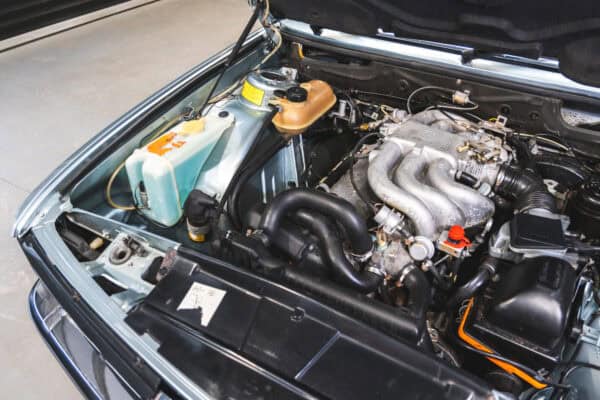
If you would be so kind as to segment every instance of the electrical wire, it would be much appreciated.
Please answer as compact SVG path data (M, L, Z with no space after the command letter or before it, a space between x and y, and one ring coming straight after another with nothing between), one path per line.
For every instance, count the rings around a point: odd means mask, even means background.
M236 81L231 85L218 94L214 96L210 99L208 100L207 104L211 105L218 102L227 97L236 89L241 85L245 78L244 76Z
M518 138L520 137L527 138L531 138L537 141L547 144L565 152L569 154L573 154L574 149L567 145L551 138L540 135L525 133L516 132L512 135ZM438 109L447 117L456 122L458 121L449 114L443 111L446 110L467 111L471 111L479 107L475 105L471 108L456 107L447 105L438 104L436 107ZM465 113L483 122L484 120L477 116L471 113ZM496 120L493 118L489 120Z
M537 141L540 141L554 146L565 151L566 152L570 152L572 151L570 147L552 139L542 136L533 134L523 133L514 133L514 136L520 137L531 138Z
M367 91L356 89L352 89L351 88L350 93L355 94L361 94L369 96L385 97L386 98L397 100L405 102L409 99L406 98L388 94L375 92Z
M105 193L106 199L109 205L113 208L125 211L131 211L136 210L136 205L129 205L125 206L117 203L113 200L111 192L112 190L112 186L118 174L123 168L126 165L124 160L113 172L109 178L108 182L105 189Z
M278 28L271 24L269 27L272 30L276 37L276 42L274 47L262 60L259 65L260 66L266 63L280 48L282 44L282 36L280 31L279 28ZM258 68L257 66L255 69Z
M448 93L454 93L454 90L451 89L438 86L425 86L418 88L411 93L408 97L406 101L406 106L408 113L412 115L413 113L411 106L412 101L415 95L423 91L428 90L436 90Z
M355 176L354 165L357 159L356 154L365 142L370 138L381 135L379 132L374 132L361 137L355 145L351 152L350 157L350 178L353 188L356 192L362 201L366 204L368 208L374 210L375 208L374 204L370 200L365 193L364 194L357 185Z
M455 106L447 104L440 104L436 105L436 108L441 109L451 110L462 111L473 111L478 109L479 105L470 101L468 102L473 105L471 107L467 107Z
M509 373L515 375L535 388L540 389L547 387L550 383L543 378L538 377L539 373L526 366L502 356L466 332L465 327L470 312L471 312L474 302L474 298L470 298L468 302L467 306L460 320L458 328L458 337L460 340L456 342L464 347L473 348L473 351L479 353L484 356L495 365Z
M523 364L511 359L501 355L494 353L489 353L472 347L467 344L460 341L456 342L464 349L476 354L483 356L487 358L492 358L496 360L501 361L505 363L510 364L520 369L541 382L548 384L554 386L547 382L544 378L540 377L538 372L531 368Z

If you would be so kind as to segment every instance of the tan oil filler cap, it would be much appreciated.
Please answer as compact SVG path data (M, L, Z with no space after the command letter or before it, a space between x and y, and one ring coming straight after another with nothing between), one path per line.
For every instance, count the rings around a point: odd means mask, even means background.
M274 117L272 121L278 131L287 135L294 135L301 134L323 115L336 103L337 99L330 85L323 81L319 80L312 80L291 88L287 90L285 98L278 98L270 102L279 106L281 110Z

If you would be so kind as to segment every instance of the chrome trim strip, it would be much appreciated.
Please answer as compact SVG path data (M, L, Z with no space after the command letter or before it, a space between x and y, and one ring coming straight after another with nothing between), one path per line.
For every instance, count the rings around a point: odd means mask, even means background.
M29 308L31 316L37 327L50 348L60 362L62 367L66 370L67 374L74 380L80 382L98 399L102 399L102 397L77 365L73 361L68 353L56 338L52 331L52 328L47 325L44 317L40 311L35 298L40 282L36 282L29 295Z
M600 98L600 88L583 85L573 81L558 72L497 61L477 58L463 65L460 54L387 40L380 38L354 35L327 29L323 29L320 35L314 34L309 25L298 21L285 19L281 22L282 32L330 45L393 58L409 62L418 62L452 70L458 73L467 73L488 78L492 78L534 86L539 88L553 90L596 98Z

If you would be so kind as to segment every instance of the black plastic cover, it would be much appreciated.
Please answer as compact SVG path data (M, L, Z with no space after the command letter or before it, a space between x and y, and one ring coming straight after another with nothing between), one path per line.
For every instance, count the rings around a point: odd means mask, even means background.
M473 324L474 336L482 340L503 355L527 362L533 366L550 367L559 360L565 341L571 307L576 296L576 272L570 264L560 259L548 257L539 257L526 260L518 264L503 265L499 273L499 281L493 285L485 298L480 298L477 305L478 310L476 320Z
M252 396L236 393L227 393L227 384L216 397L281 399L307 396L304 391L320 397L350 400L413 398L446 399L482 399L491 397L491 390L487 384L461 370L456 369L410 345L390 337L303 295L217 260L202 256L194 261L178 256L173 259L170 273L162 279L142 304L129 314L127 322L141 334L148 333L160 344L158 351L182 371L204 387L211 380L222 385L225 378L232 379L236 388L241 378L254 381ZM202 309L180 310L180 303L194 282L227 291L209 323L202 325ZM224 360L214 346L229 350L230 360Z
M515 249L552 250L561 250L566 249L567 245L565 238L561 220L556 218L548 218L531 214L523 213L519 213L514 216L510 223L511 247Z
M278 18L287 18L305 22L316 28L328 28L359 35L374 36L380 31L394 33L397 37L424 40L471 47L480 52L517 55L532 58L543 56L558 58L561 72L576 81L596 86L600 85L600 8L596 1L582 0L567 1L561 0L549 0L542 2L535 0L435 0L409 1L385 0L270 0L271 13Z
M593 177L591 180L580 186L569 202L569 209L572 223L570 228L580 231L590 238L595 239L600 239L600 177Z
M217 201L212 197L197 189L193 189L184 203L184 214L190 223L195 226L201 226L208 223L210 218L213 216L215 207L218 205Z

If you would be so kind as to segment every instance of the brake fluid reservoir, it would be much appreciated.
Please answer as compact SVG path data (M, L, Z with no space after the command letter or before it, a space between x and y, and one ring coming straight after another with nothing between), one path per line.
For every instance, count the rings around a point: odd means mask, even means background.
M337 101L336 97L331 87L326 82L319 80L312 80L291 88L286 91L285 97L271 102L280 105L281 110L273 119L273 123L279 132L289 135L294 135L302 133L329 110Z
M135 204L147 217L165 226L174 226L182 216L182 206L195 184L201 170L217 142L225 132L233 125L234 117L231 113L224 111L216 113L211 113L198 120L183 121L142 148L136 149L126 161L126 169Z

